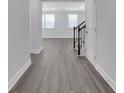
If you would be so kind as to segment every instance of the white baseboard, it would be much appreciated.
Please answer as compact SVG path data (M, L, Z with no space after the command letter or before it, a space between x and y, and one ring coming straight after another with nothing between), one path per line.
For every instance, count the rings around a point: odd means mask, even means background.
M21 77L29 67L31 64L31 59L30 59L23 65L25 66L22 66L20 70L9 80L8 85L8 91L10 91Z
M95 60L92 58L90 58L92 57L86 54L86 56L90 63L95 67L96 63L95 65Z
M34 50L32 48L31 53L35 54L39 54L43 49L43 47L38 48L40 49Z
M110 76L106 74L108 73L105 73L103 69L97 64L95 64L95 67L96 69L100 74L106 81L112 88L116 93L116 85L115 81L114 81L109 77Z

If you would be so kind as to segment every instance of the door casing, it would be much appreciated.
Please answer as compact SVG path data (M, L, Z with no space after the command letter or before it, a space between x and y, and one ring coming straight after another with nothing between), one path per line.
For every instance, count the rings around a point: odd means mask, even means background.
M96 9L95 0L85 0L85 10L86 24L87 28L86 26L86 33L87 31L86 36L86 54L85 54L89 61L92 62L93 65L95 65L96 59L95 61L96 57Z

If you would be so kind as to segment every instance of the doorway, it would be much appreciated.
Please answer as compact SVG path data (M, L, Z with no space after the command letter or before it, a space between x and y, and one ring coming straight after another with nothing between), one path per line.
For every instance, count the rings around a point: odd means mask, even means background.
M87 28L86 26L87 31L85 32L87 32L86 35L86 56L93 65L95 65L96 53L96 11L95 0L85 0L86 6L86 14L85 12L86 16L86 24Z

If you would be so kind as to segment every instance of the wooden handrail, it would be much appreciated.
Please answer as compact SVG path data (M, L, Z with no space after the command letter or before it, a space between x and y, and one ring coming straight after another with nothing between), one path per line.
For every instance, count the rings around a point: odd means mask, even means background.
M86 27L86 23L84 26L77 30L79 31Z
M74 28L76 29L82 25L82 24L86 22L84 21L77 26Z

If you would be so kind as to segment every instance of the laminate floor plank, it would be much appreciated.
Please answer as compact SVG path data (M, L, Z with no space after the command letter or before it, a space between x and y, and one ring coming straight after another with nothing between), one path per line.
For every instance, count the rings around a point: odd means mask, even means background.
M37 55L33 55L33 53L31 57L32 59L32 65L29 70L18 85L11 93L15 93L13 92L20 93L115 93L112 89L104 80L99 74L85 57L78 57L76 52L72 47L72 43L73 45L72 39L44 39L43 42L44 49L43 52Z

